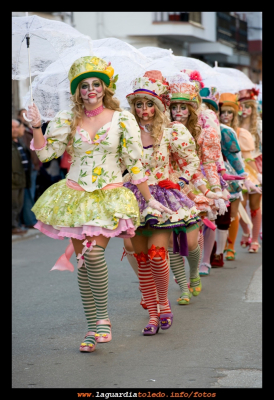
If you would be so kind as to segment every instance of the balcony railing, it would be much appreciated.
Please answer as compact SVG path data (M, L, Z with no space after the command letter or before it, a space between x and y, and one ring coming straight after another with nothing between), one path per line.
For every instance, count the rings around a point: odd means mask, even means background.
M231 46L240 51L248 51L247 29L247 22L233 16L228 12L217 12L217 40L225 41L231 45Z
M154 12L153 15L153 22L171 22L175 21L188 22L194 22L200 24L201 24L202 20L201 19L201 12Z

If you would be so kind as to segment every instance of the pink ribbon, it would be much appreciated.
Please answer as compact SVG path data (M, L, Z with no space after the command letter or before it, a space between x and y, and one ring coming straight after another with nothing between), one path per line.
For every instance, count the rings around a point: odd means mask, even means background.
M96 244L96 242L94 239L92 242L88 242L88 240L85 240L83 243L84 246L82 250L82 253L79 253L77 256L78 263L77 264L77 268L80 269L84 261L84 254L88 249L89 251L89 252L93 250L93 246L97 245Z
M213 222L206 218L203 218L203 222L206 226L214 231L217 227L216 226Z
M74 267L72 263L69 261L71 257L74 252L74 248L72 244L71 239L70 242L65 251L65 253L60 256L56 262L53 267L50 271L55 270L65 271L66 270L73 272L74 271Z

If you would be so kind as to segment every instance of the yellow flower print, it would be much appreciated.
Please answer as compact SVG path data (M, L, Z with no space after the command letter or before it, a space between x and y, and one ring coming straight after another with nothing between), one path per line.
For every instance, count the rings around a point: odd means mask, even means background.
M97 180L97 176L93 176L92 174L92 183L93 183Z
M98 65L99 61L98 58L94 57L93 57L91 61L94 63L92 64Z
M138 174L140 171L141 170L137 167L133 167L132 169L131 167L131 171L134 173L132 174Z
M92 71L93 69L93 67L91 63L87 62L86 64L85 62L85 67L87 71Z
M71 125L71 121L66 119L64 122L65 124L70 125Z
M47 141L50 145L51 144L55 141L53 140L49 138L48 137Z
M87 154L91 154L93 152L90 150L85 152Z
M126 147L126 139L124 137L123 142L123 147Z
M59 207L57 206L56 205L53 209L53 213L56 214L58 213Z
M98 138L100 137L97 133L94 138L94 140L100 139Z
M120 122L120 126L123 128L126 128L126 125L122 122Z
M95 174L100 175L101 175L102 171L102 168L100 167L96 167L93 171Z
M71 214L72 214L73 211L70 207L69 205L67 208L67 212Z

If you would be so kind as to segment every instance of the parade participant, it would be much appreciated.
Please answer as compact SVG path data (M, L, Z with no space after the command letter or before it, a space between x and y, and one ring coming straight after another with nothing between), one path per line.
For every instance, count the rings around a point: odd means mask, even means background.
M242 109L239 118L239 127L246 129L250 132L254 140L255 148L251 153L251 160L254 160L258 171L257 178L262 185L262 120L259 115L257 105L257 101L259 93L259 90L253 88L248 90L243 90L239 92L239 99ZM260 230L262 219L261 207L258 206L258 201L253 206L251 214L251 218L253 226L252 233L252 238L250 238L250 232L247 224L242 219L240 223L243 229L242 248L251 245L249 248L249 252L257 252L258 247L258 236L257 231L259 230L261 239L262 238ZM244 207L248 199L250 200L248 193L244 193Z
M201 194L203 198L210 200L209 204L201 203L199 210L206 211L209 218L212 222L217 216L217 208L219 214L223 214L226 210L226 205L224 201L227 197L227 193L222 193L221 178L218 174L216 162L222 160L220 142L217 131L218 125L215 114L209 110L205 110L200 107L202 102L199 92L202 85L200 73L196 71L182 70L189 75L189 82L182 82L179 75L173 78L170 84L172 96L170 109L171 111L171 119L176 123L181 123L185 125L194 137L196 144L201 164L200 171L193 175L191 182L194 186L193 195ZM200 275L208 275L211 267L210 262L211 251L214 244L216 225L207 223L200 232L199 241L200 248L204 248L203 259L199 269ZM179 258L179 255L171 255L171 268L178 283L181 279L178 271L184 271L184 260ZM177 156L177 163L181 162Z
M229 199L230 203L224 215L218 215L215 221L217 227L216 234L216 241L212 251L210 262L212 267L224 267L223 254L226 244L229 226L232 221L237 217L240 200L242 199L242 187L237 180L245 177L247 174L244 170L244 165L241 159L237 155L240 151L236 133L226 125L220 124L221 146L225 169L217 162L218 171L224 179L229 180L228 190L230 194ZM217 117L219 113L219 107L218 107L220 95L216 87L202 88L200 93L204 106L205 106L215 112Z
M122 111L112 89L117 78L111 65L97 57L86 56L78 59L72 64L68 74L73 106L71 111L60 111L48 125L44 137L41 128L41 121L38 109L35 105L29 107L28 118L32 119L33 137L32 147L36 152L39 158L43 162L59 157L67 150L73 160L66 178L50 186L37 201L32 209L38 221L35 227L48 236L55 239L71 238L73 246L68 246L65 254L61 256L52 269L67 270L73 271L74 267L69 261L74 249L78 262L78 283L88 327L88 331L80 348L80 352L94 352L97 343L109 342L112 338L110 322L107 309L108 295L108 271L105 259L105 249L111 237L132 237L140 221L140 215L137 201L132 192L122 185L121 159L129 171L132 185L136 185L144 197L145 201L159 213L163 210L166 215L172 212L154 199L150 193L141 161L142 147L139 128L134 117L127 111Z
M245 129L238 127L238 118L239 104L237 95L230 93L222 93L220 97L220 122L232 128L236 132L241 151L241 154L244 160L245 170L248 174L248 175L244 181L244 188L243 192L249 192L251 201L250 202L250 206L252 210L259 204L261 194L260 183L254 170L256 167L255 163L251 159L251 153L254 149L254 141L250 132ZM239 226L239 221L238 212L230 216L235 218L230 225L227 241L227 245L225 249L226 254L225 258L228 260L234 260L236 252L234 248ZM254 250L258 251L259 245L254 239L251 253Z
M173 320L173 316L168 298L169 270L167 248L171 232L175 230L180 237L180 251L188 255L190 267L190 287L196 293L201 287L201 281L198 273L197 262L199 258L200 248L195 240L193 245L191 238L194 231L198 232L198 223L200 219L195 204L187 196L180 192L180 184L173 183L169 178L169 159L171 154L178 153L184 162L180 167L180 181L182 186L190 179L196 171L199 164L199 160L195 150L195 141L187 129L182 124L172 128L167 128L169 120L165 112L168 101L169 86L163 77L160 71L147 71L143 77L136 78L133 83L133 92L127 95L131 110L141 129L141 137L144 151L141 161L146 174L151 194L160 202L175 212L172 216L165 214L161 215L152 207L147 206L141 193L129 182L124 183L124 186L132 190L136 197L140 208L140 226L136 232L136 236L130 239L134 250L138 265L138 272L140 288L149 314L149 322L143 331L143 335L155 335L159 329L167 329L171 327Z

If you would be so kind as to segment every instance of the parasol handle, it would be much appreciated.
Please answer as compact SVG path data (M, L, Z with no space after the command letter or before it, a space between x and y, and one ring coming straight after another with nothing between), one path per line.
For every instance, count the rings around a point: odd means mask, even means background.
M31 82L31 77L30 60L30 55L29 46L30 38L28 33L26 36L27 47L28 49L28 59L29 69L30 85L30 91L31 105L33 105L32 89ZM24 112L23 115L24 119L28 122L30 122L33 120L28 119L25 114Z

